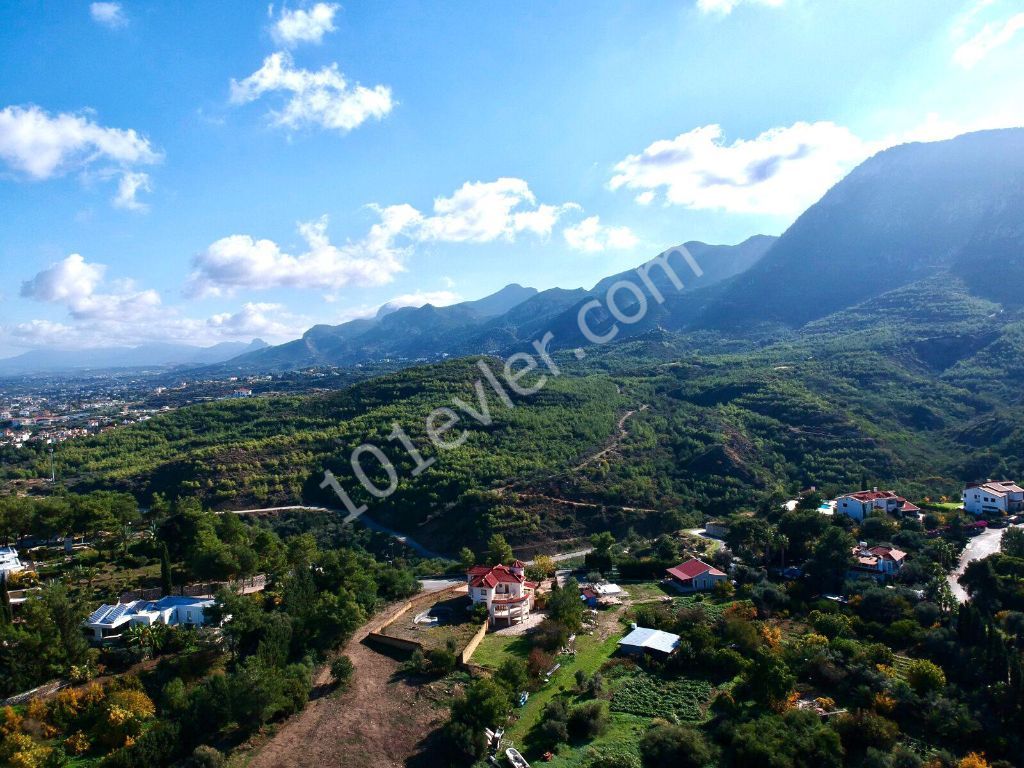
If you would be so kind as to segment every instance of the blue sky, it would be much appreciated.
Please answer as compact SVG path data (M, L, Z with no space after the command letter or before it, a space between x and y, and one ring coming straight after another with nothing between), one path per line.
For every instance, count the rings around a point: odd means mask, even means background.
M434 2L266 3L219 2L5 2L0 13L0 356L39 346L79 347L164 340L205 344L260 336L274 343L293 338L314 322L336 323L375 311L382 303L445 303L482 296L514 281L542 288L585 286L687 239L734 243L758 232L777 234L851 167L882 148L908 140L936 140L979 128L1024 124L1024 12L1012 0L715 0L482 3Z

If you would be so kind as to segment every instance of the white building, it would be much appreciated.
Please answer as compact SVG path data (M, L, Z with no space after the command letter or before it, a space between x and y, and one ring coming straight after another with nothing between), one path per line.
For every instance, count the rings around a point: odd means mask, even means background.
M493 625L500 621L505 621L509 624L520 623L529 617L534 604L534 597L538 584L525 579L525 563L517 560L510 566L499 564L495 566L475 566L467 572L468 594L474 604L482 603L488 606L489 622Z
M5 580L9 574L22 571L23 567L16 550L12 547L0 547L0 580Z
M890 514L918 514L920 509L892 491L881 491L876 488L869 491L862 491L837 497L835 501L835 514L844 515L860 522L870 515L873 510L880 510Z
M83 626L88 629L92 640L97 642L118 637L131 625L141 625L148 626L159 623L171 626L202 626L208 623L206 611L216 603L212 598L202 598L178 596L167 596L155 601L138 600L114 605L103 604L83 622Z
M973 483L968 485L964 491L962 496L964 508L967 512L977 515L994 514L1015 514L1024 512L1024 489L1011 481L990 481L983 483Z

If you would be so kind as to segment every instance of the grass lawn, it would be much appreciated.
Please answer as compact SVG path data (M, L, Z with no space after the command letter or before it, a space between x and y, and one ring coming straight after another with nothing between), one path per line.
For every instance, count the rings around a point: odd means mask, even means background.
M627 593L632 602L643 602L660 600L666 597L675 597L679 595L679 592L668 586L656 581L651 582L631 583L625 583L621 584L622 589Z
M577 670L582 670L589 675L597 671L615 652L620 635L615 633L603 641L596 636L581 635L576 638L576 655L559 657L558 661L562 666L542 689L531 695L525 707L516 709L515 712L520 718L506 730L506 740L515 744L521 751L525 736L539 720L545 705L556 696L564 692L571 692L575 685L574 677ZM540 755L532 755L536 759Z
M514 656L526 660L531 649L530 641L523 635L518 636L494 634L489 634L484 637L471 658L471 662L491 669L497 669L505 659Z

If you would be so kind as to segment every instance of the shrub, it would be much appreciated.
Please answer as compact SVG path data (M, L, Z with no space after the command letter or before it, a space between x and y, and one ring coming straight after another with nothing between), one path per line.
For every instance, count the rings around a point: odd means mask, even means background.
M939 692L946 687L946 679L943 670L933 663L925 659L914 659L908 665L905 672L905 679L920 696Z
M213 747L206 745L200 745L195 749L190 757L185 764L188 768L222 768L226 762L224 755L219 751Z
M349 657L345 655L342 655L332 661L330 668L331 674L338 690L346 690L351 684L354 671L354 667Z
M610 720L607 705L604 701L590 701L576 706L570 711L567 724L570 737L575 740L590 740L607 732Z
M701 768L712 760L712 752L701 733L694 729L684 726L667 724L654 726L647 731L640 743L640 749L644 768Z

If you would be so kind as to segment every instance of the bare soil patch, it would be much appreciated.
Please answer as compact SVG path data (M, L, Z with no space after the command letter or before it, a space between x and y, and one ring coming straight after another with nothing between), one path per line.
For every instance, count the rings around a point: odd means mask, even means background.
M447 719L448 711L419 686L411 684L397 676L400 662L363 644L365 636L382 622L379 616L359 630L344 650L353 662L354 672L352 687L342 695L326 695L311 701L304 710L283 724L274 736L249 763L250 768L284 768L312 766L345 766L349 768L397 768L419 752L426 737ZM325 668L318 671L313 685L321 687L330 685L330 672Z

